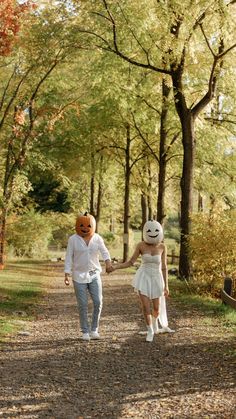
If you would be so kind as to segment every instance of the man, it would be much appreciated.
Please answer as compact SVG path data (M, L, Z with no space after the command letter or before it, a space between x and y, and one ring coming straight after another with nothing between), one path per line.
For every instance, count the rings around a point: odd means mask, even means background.
M111 268L111 260L109 252L105 245L101 236L95 232L96 224L95 218L86 212L85 214L77 217L75 226L76 232L69 238L68 243L65 260L65 284L70 286L70 276L72 275L73 284L79 310L81 331L83 332L82 339L88 341L91 339L99 339L99 321L101 313L103 296L102 293L102 283L100 274L102 270L99 260L100 253L106 265L106 271L109 272ZM88 316L88 296L91 296L93 303L93 309L91 325L89 327Z

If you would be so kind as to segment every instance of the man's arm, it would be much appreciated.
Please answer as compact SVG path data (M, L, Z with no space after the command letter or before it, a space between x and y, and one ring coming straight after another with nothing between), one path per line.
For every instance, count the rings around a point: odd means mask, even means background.
M105 245L103 238L100 235L99 237L99 250L101 253L103 259L105 263L107 273L111 272L112 268L111 259L110 254L106 246Z
M112 266L111 261L112 260L109 259L105 260L106 272L109 273L113 270Z
M65 275L65 280L64 278L65 285L70 285L70 281L69 279L71 275L73 259L73 245L72 238L69 238L66 252L65 261L65 265L64 269Z

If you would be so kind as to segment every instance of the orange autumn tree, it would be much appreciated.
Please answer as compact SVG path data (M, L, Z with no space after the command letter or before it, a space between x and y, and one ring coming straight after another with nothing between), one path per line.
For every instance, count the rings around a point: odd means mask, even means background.
M49 136L57 121L62 118L66 108L74 106L77 99L68 92L69 99L65 104L65 90L63 90L63 100L61 100L62 92L55 99L52 85L56 85L61 78L61 72L70 56L76 52L72 43L74 36L72 21L74 16L63 9L58 16L58 2L38 9L35 14L33 4L28 2L29 8L21 17L19 31L8 55L1 57L0 76L0 159L1 166L0 179L0 269L4 267L7 223L8 216L13 209L18 197L18 193L28 185L25 169L33 157L34 147L38 147L43 136Z
M24 13L30 6L30 2L27 1L20 5L16 0L1 0L0 5L0 56L6 56L10 54L13 45L16 39L16 36L20 29L20 18Z

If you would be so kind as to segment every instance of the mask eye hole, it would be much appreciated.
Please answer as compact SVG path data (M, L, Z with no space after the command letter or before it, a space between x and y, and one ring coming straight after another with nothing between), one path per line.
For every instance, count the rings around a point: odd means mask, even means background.
M151 232L150 228L149 230L148 228L147 232Z
M154 231L159 232L159 230L157 229Z

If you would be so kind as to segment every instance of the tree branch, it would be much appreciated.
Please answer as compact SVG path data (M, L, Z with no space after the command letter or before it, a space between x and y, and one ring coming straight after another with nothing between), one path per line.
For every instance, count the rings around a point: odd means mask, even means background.
M107 51L115 53L116 55L120 57L124 60L136 66L147 69L150 69L156 72L157 72L170 75L171 74L170 70L168 70L154 66L154 65L150 64L148 60L147 59L147 64L134 60L126 55L120 51L118 44L117 37L117 29L115 20L113 17L106 0L102 0L103 3L105 8L108 15L108 18L107 18L110 22L112 26L113 40L113 47L111 47L109 43L102 37L96 33L95 33L91 31L83 31L101 39L107 46L108 47L99 46L99 49L100 48Z
M159 110L147 101L146 99L139 95L136 96L136 97L141 99L148 107L158 113L158 115L162 115L161 114L160 110Z
M198 116L202 109L204 109L207 105L212 99L214 95L215 91L216 84L217 78L215 71L218 61L218 56L215 56L213 62L211 71L208 84L208 90L207 92L197 104L193 107L191 111L194 119Z
M216 57L216 55L212 49L206 35L204 30L203 28L203 24L201 23L199 23L199 27L200 27L202 33L208 47L211 53L214 58Z
M180 132L179 132L175 134L172 139L165 152L166 157L167 156L170 149L175 142L178 138L180 134Z
M137 125L134 114L133 113L132 111L132 116L134 124L135 129L138 131L140 137L151 152L151 153L154 157L158 163L159 165L159 159L155 152L154 152L152 148L145 138L140 129Z
M11 81L15 74L16 70L16 66L15 66L11 75L10 76L10 77L7 83L5 88L4 89L2 97L0 103L0 112L2 109L3 105L7 91L11 82Z
M33 66L29 68L20 80L17 85L15 90L10 99L6 107L2 118L0 122L0 131L4 123L5 119L7 116L11 106L14 101L21 86L24 81L27 77L30 72L33 68Z

